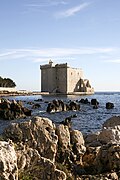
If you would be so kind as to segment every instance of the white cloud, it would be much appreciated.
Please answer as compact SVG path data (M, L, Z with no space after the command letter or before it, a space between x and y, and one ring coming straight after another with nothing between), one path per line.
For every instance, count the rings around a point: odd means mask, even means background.
M90 5L90 3L85 3L87 2L84 3L79 5L68 9L64 11L56 13L56 17L59 18L69 17L72 16L81 11Z
M97 54L102 55L112 53L115 51L115 48L97 48L82 47L78 48L56 48L36 49L30 48L32 49L9 49L8 51L8 49L1 52L0 53L0 60L9 60L18 59L18 60L22 59L26 60L30 60L34 62L48 61L49 59L58 60L71 60L75 58L75 56L86 55L92 55Z
M34 10L39 8L40 10L40 8L53 6L64 5L68 4L66 1L62 0L44 0L43 2L33 3L26 4L25 7L26 7L30 10L33 10L34 8Z
M118 63L119 64L120 63L120 59L114 59L110 60L106 60L105 62L110 63Z

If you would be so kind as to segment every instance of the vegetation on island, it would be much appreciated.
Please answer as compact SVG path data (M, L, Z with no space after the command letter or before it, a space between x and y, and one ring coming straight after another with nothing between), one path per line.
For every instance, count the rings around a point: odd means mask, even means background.
M0 87L8 87L12 88L16 86L15 82L11 79L9 78L2 78L0 75Z

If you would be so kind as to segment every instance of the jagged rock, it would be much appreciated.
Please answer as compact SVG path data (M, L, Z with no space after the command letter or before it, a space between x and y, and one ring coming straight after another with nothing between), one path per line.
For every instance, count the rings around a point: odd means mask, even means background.
M84 145L84 140L83 135L80 131L76 130L72 130L70 134L71 136L71 144L75 144L78 143L80 145Z
M116 143L120 143L120 116L113 116L113 117L108 119L103 125L103 127L98 137L98 140L103 143L112 143L112 144Z
M69 105L69 110L80 110L80 104L76 103L75 101L71 101Z
M2 99L0 105L0 119L11 120L19 118L24 118L26 116L31 116L31 110L27 109L28 108L23 107L23 103L20 101L16 101L14 100L10 101L6 99Z
M98 153L94 162L94 165L97 172L98 173L106 172L117 171L120 169L120 145L116 145L109 144L101 146L99 153Z
M99 104L100 103L96 100L98 99L91 99L91 105L98 106Z
M119 180L118 175L114 172L112 173L107 173L95 175L83 175L79 177L76 178L76 180Z
M54 161L55 160L56 150L58 139L58 138L55 133L55 126L48 118L36 117L31 120L25 122L19 123L12 123L4 132L5 137L14 140L12 141L16 143L21 142L29 147L34 148L32 149L37 149L41 156L48 158L52 161Z
M112 145L108 150L108 156L109 164L109 168L110 170L114 170L115 171L120 169L120 145L116 144L117 145Z
M110 102L107 102L106 105L106 109L113 109L114 108L114 104Z
M120 126L115 126L114 128L108 127L109 128L104 127L100 133L98 137L98 140L102 143L104 144L105 142L105 144L110 143L114 144L115 143L120 143Z
M22 112L23 110L24 115L29 116L31 116L32 111L25 107L22 107Z
M35 109L42 107L41 106L41 105L37 103L33 105L32 108Z
M86 151L84 155L83 156L83 161L84 167L87 173L90 174L95 174L96 173L96 169L94 163L95 165L95 161L97 156L99 152L101 147L100 146L98 147L88 147L90 146L86 147Z
M82 158L86 151L86 147L84 145L84 140L83 136L81 132L77 130L72 130L70 134L72 147L73 152L76 156L76 160L80 162L78 163L82 165L83 163L82 162Z
M70 146L70 136L69 127L67 126L65 126L61 124L62 125L59 125L56 129L56 133L58 136L58 141L60 147L61 145L61 148L66 149L68 149Z
M15 143L13 148L13 144L11 145L14 152L16 151L15 157L12 160L15 158L16 164L14 164L16 177L17 178L17 170L18 168L19 179L33 179L40 180L44 179L65 180L68 178L68 174L71 174L71 178L76 179L83 179L90 178L92 179L99 178L117 179L118 177L116 173L109 173L112 172L118 172L120 168L120 133L120 127L118 123L118 117L115 124L113 120L107 121L106 125L100 133L91 135L87 135L84 140L83 136L81 132L77 130L73 130L67 126L62 124L56 127L48 118L36 117L31 120L26 121L18 123L13 123L4 131L3 135L4 139L11 139ZM8 166L7 158L9 161L10 157L9 148L7 153L7 147L4 154L1 154L1 148L0 151L0 160L5 158L6 166ZM3 178L5 171L0 171L0 177L4 180L12 179L17 180L17 179L13 178L14 172L11 177L11 171L7 169L6 172L8 173L6 179ZM108 134L107 135L103 133L105 129ZM99 174L101 173L106 173L105 176ZM3 163L0 163L1 168ZM6 142L8 146L9 142ZM12 163L10 159L10 164ZM107 131L110 130L109 133ZM7 156L4 158L2 157Z
M65 104L62 100L53 100L52 102L48 103L47 109L46 110L48 113L53 112L61 111L76 110L80 110L80 104L76 103L75 101L71 101L69 104Z
M12 179L14 180L18 180L18 175L17 162L17 158L13 143L11 141L7 142L3 141L0 141L0 179L3 180L9 180L7 179L12 180Z
M18 159L19 175L19 179L23 179L25 177L29 177L30 179L47 180L51 179L58 180L66 180L66 174L62 171L58 170L53 162L46 158L40 156L39 152L37 150L30 148L29 148L21 151L21 150L17 152Z
M87 98L85 99L81 99L79 102L83 104L90 104L89 100Z

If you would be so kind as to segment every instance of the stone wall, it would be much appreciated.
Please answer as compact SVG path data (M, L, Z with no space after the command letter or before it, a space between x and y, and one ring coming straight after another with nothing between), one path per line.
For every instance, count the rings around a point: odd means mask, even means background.
M86 85L87 82L87 85L89 81L88 79L86 83L83 78L83 73L82 69L74 68L69 67L67 63L61 64L57 64L53 66L50 61L50 64L46 65L44 65L40 66L41 72L41 91L43 92L47 92L45 91L52 93L64 93L66 94L76 92L94 92L94 89L89 86Z
M80 86L79 82L82 77L83 79L83 73L82 69L72 68L69 67L67 70L67 90L68 94L70 92L80 91Z

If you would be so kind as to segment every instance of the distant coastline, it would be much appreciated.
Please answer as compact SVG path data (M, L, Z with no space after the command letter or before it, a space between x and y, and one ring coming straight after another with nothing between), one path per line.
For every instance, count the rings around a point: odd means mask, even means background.
M91 95L94 93L88 92L90 93L86 92L72 93L65 94L61 93L51 93L47 92L35 91L11 91L13 92L7 91L0 91L0 97L11 96L24 96L39 95L48 95L52 96L57 95L81 95L79 96L84 95Z

